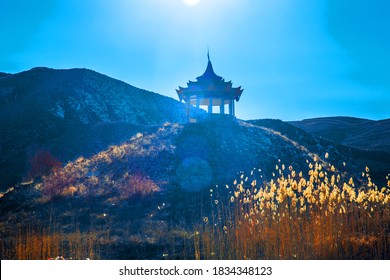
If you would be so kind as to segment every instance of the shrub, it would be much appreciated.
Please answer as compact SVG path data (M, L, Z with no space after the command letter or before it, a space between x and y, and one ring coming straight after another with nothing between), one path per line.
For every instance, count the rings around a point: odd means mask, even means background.
M62 164L59 160L58 160L48 151L43 149L39 149L39 150L35 152L35 154L29 157L28 162L29 169L28 172L28 176L33 179L34 179L41 176L49 174L53 169L57 169L61 168Z
M137 198L141 197L142 198L150 196L160 190L156 183L147 176L143 176L139 174L135 174L129 175L127 172L119 185L118 186L120 194L120 198L122 199Z

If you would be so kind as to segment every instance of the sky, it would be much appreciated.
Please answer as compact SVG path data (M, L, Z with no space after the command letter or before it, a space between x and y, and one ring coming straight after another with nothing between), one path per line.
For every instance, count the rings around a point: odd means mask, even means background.
M257 119L270 118L288 121L331 116L349 116L378 120L390 117L390 1L384 0L279 0L102 0L0 0L0 72L15 73L42 66L59 69L88 68L126 82L134 86L178 99L175 89L200 76L207 67L207 49L216 74L245 90L236 106L236 116L242 119Z

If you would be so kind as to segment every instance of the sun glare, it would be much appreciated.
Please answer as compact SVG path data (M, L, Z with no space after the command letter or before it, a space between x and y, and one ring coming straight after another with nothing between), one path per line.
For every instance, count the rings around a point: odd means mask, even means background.
M182 0L183 3L189 6L194 6L198 4L199 4L200 0Z

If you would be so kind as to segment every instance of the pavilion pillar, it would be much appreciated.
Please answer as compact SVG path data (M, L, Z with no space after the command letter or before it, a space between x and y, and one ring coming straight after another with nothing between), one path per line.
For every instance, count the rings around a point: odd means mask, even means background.
M235 116L235 103L233 99L232 101L232 105L233 111L232 109L233 113L233 116Z
M223 114L221 115L225 114L225 106L223 98L221 101L222 103L220 106L220 114Z
M233 100L230 100L229 107L229 115L233 115Z
M212 108L213 104L212 106L213 102L212 103L213 99L211 97L209 101L208 113L211 114L212 114Z
M188 99L184 102L186 102L186 107L187 119L189 122L190 118L190 100Z

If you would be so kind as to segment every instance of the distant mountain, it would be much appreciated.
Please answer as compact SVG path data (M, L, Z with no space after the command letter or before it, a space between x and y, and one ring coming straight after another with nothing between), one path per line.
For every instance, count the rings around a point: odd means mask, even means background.
M120 81L87 69L56 70L40 67L16 74L11 75L1 74L0 83L0 128L1 132L0 145L0 188L19 182L26 176L29 168L28 160L39 150L47 150L63 163L82 155L87 156L106 148L112 144L119 143L137 132L147 130L152 125L158 125L168 122L184 122L186 114L185 106L176 100L148 91L137 88Z
M321 155L329 154L328 162L340 167L351 175L358 175L359 172L364 170L366 166L371 166L371 174L377 183L384 183L385 176L389 173L390 153L386 151L366 150L338 143L334 141L328 140L322 137L319 137L289 123L278 120L264 119L266 120L254 120L249 122L256 125L269 128L280 133L292 141L298 143L314 154Z
M291 122L291 124L317 136L345 145L365 150L375 151L385 151L390 153L390 143L389 139L390 131L390 119L375 121L364 119L345 117L329 117L327 118L317 118Z

